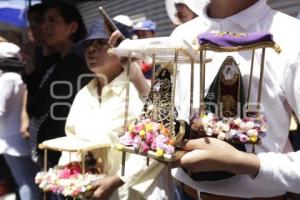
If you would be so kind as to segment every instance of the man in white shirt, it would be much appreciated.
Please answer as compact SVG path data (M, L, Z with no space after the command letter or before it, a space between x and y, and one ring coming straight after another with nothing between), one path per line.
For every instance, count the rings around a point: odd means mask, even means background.
M38 166L31 160L29 143L22 138L20 130L20 123L23 100L26 90L26 86L23 82L20 75L13 71L19 71L22 69L18 61L20 48L15 44L7 42L0 42L0 57L1 61L0 66L0 154L3 154L4 158L10 169L16 183L18 192L21 200L40 200L40 193L39 189L35 183L34 178L38 170Z
M277 54L271 50L267 50L266 59L265 74L263 84L262 105L263 111L268 123L268 130L267 135L263 140L261 145L256 145L256 151L262 161L261 169L263 174L265 169L270 168L266 161L273 158L272 154L259 154L262 152L286 153L292 150L288 137L288 132L290 121L290 117L293 110L296 114L300 118L300 105L299 101L300 89L299 83L300 69L299 63L300 57L300 47L294 42L298 41L300 33L300 22L293 18L282 13L272 10L267 4L266 0L211 0L211 3L206 6L202 13L196 18L176 28L170 37L184 39L192 44L200 33L205 32L219 31L226 32L269 32L273 34L275 42L279 44L283 50L281 54ZM269 198L282 195L289 189L278 183L261 181L260 174L254 179L247 175L237 175L228 179L215 182L198 182L194 181L181 169L175 169L171 172L178 180L201 192L232 197L241 197L245 198L260 197ZM186 66L180 66L177 103L181 118L188 119L189 109L184 105L189 105L189 79L190 69ZM206 71L205 90L207 91L224 59L230 54L222 53L207 52L207 57L212 58L213 62L206 64ZM249 79L251 54L248 52L243 52L239 53L229 53L236 59L239 64L244 83L244 89L247 91ZM255 58L254 80L250 97L253 103L257 96L259 69L259 65L261 57L261 51L255 51ZM278 176L284 176L277 173L281 170L287 170L285 174L289 174L290 167L279 167L272 171L268 171L266 176L271 176L270 180L278 180ZM289 155L281 160L296 159L297 155ZM247 152L251 152L251 146L246 145ZM286 183L285 186L294 183ZM296 181L293 179L288 179L290 181ZM280 179L284 182L287 179ZM300 189L298 184L297 188Z

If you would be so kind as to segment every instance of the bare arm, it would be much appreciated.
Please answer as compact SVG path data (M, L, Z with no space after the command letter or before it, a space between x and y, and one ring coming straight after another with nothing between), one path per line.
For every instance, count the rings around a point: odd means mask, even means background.
M150 91L150 86L147 81L143 74L143 73L139 66L137 62L132 62L132 64L130 67L130 80L134 85L138 92L141 97L144 97L148 95ZM117 30L111 34L111 36L109 40L109 43L111 47L115 46L116 42L117 42L119 37L121 37L121 33ZM128 60L128 58L121 58L121 63L125 71L127 70Z
M180 163L181 166L189 168L192 171L199 172L203 171L224 170L237 174L244 174L249 175L254 178L258 173L260 169L260 160L255 154L242 152L237 150L229 144L225 142L212 138L202 138L188 141L185 147L185 150L190 151L181 158Z
M248 191L252 191L255 187L257 192L255 195L268 197L274 194L282 194L288 191L290 192L299 193L300 177L300 151L287 153L275 153L271 152L254 154L242 152L237 150L230 145L222 141L212 138L203 138L201 139L191 140L186 144L185 149L190 151L181 158L178 164L192 171L199 172L203 171L224 170L237 174L248 175L252 178L245 179L247 177L243 177L245 183L241 183L238 187L243 187L242 195L251 197L255 194L246 194L247 188L252 188ZM234 184L237 184L229 181L211 183L210 186L198 184L201 189L209 191L213 188L219 194L241 195L240 192L234 188ZM218 188L222 184L223 188Z
M20 131L21 135L24 139L28 139L30 137L30 133L28 132L29 122L29 117L26 109L27 105L27 100L28 92L26 89L23 94L22 108L21 117Z

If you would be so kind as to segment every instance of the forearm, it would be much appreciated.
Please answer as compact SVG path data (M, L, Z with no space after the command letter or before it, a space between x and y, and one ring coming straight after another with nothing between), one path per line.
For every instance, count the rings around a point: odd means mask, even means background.
M256 177L260 169L260 160L256 155L251 153L247 153L239 151L235 154L237 155L233 155L233 161L227 164L227 170L233 173L237 174L241 174L248 175L253 178Z
M300 183L300 151L287 154L265 153L261 153L257 155L243 152L237 150L227 143L213 138L208 138L204 139L197 139L188 141L185 147L185 149L190 151L183 156L180 161L182 166L187 167L188 169L200 172L203 171L225 170L237 174L237 175L229 179L213 182L191 182L191 180L185 180L190 185L204 192L228 196L234 196L247 198L256 197L269 197L282 195L288 191L293 192L298 192ZM174 175L180 180L184 178L183 172Z
M124 184L124 182L118 175L114 175L112 178L112 180L114 183L115 189L119 188L120 187Z

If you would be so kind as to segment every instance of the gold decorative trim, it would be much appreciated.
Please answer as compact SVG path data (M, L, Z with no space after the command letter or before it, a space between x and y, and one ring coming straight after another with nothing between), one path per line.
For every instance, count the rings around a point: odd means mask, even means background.
M215 34L215 36L224 37L222 36L228 35L234 37L246 37L248 34L244 32L237 33L229 32L219 32Z
M230 52L239 51L252 50L262 48L273 48L276 53L281 53L282 50L281 50L280 46L273 42L259 42L261 43L257 43L243 46L225 47L221 47L213 44L207 43L209 44L199 45L199 50L210 50L218 52Z
M180 120L178 120L180 124L179 131L175 137L174 147L175 145L175 147L180 146L181 146L185 133L185 125L184 121Z

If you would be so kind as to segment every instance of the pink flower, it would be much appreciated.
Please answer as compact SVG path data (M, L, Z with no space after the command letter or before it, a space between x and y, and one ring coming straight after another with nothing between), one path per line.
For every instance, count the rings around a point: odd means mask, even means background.
M69 169L64 169L60 171L59 174L59 178L64 179L69 179L71 175L71 170Z
M167 142L168 141L168 137L167 137L163 135L158 135L156 138L156 148L163 149L164 149L164 146Z
M150 118L147 118L145 119L141 122L142 124L153 123Z
M157 142L167 143L165 142L167 142L169 138L163 135L158 135L156 138Z
M72 175L75 174L80 174L81 172L81 168L79 164L77 163L71 163L66 166L69 170L70 169Z
M142 138L138 135L137 135L134 140L133 144L132 145L134 148L135 149L137 150L137 148L138 150L141 144L142 140Z
M166 144L161 141L156 141L156 149L164 149L164 146Z
M77 189L73 191L72 194L73 196L77 196L80 192L80 189Z
M157 149L156 140L154 140L151 145L150 147L152 150L156 150Z
M250 121L250 118L248 117L246 117L241 120L246 123L246 122Z
M141 146L141 150L143 153L147 153L149 150L149 146L144 142L142 142Z
M245 143L249 141L249 139L246 135L242 134L239 134L239 140L241 143Z
M134 134L125 133L124 135L119 138L120 143L126 146L132 146L134 142L134 137L131 136Z
M169 145L165 145L165 148L164 149L166 154L170 155L174 153L175 149L174 146Z
M146 143L149 145L151 145L152 141L153 143L154 138L154 134L151 132L149 133L147 133L146 136Z
M137 124L134 128L134 133L138 134L144 127L142 124Z

